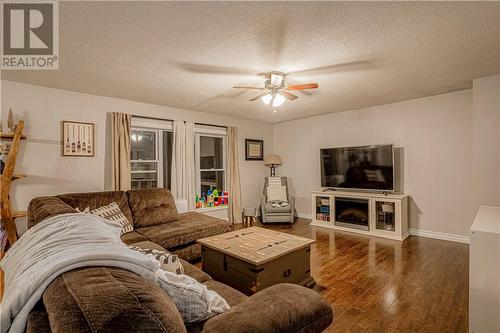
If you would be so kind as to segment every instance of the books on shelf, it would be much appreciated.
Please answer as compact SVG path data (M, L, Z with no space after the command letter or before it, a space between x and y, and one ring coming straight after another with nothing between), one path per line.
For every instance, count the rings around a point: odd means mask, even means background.
M321 221L330 221L330 214L328 213L317 213L316 216L316 220Z
M330 208L329 206L325 206L323 205L319 207L319 212L322 213L329 214L330 212Z

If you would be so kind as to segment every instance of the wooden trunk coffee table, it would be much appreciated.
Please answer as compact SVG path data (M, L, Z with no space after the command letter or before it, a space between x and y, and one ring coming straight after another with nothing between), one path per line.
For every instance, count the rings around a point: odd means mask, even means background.
M278 283L293 283L311 287L315 284L314 280L310 275L310 245L316 241L313 240L258 227L252 227L197 240L202 246L202 269L216 280L225 283L242 292L249 295Z

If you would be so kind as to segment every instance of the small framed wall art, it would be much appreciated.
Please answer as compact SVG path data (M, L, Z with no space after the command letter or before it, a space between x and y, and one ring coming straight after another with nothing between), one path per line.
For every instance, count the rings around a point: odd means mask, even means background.
M245 139L245 159L248 160L262 161L264 158L263 146L264 142L263 140L249 139Z
M69 121L62 121L62 156L91 157L93 157L95 152L95 144L94 140L95 132L95 125L92 123Z

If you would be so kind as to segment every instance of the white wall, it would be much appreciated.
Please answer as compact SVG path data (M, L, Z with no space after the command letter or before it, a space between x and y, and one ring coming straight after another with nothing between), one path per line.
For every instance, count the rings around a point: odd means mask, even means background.
M25 209L30 199L36 196L79 191L96 191L105 189L105 162L106 158L105 129L107 112L126 112L138 115L238 126L240 137L240 164L243 206L257 206L263 180L270 170L261 162L244 160L244 138L265 139L265 154L274 151L282 156L285 164L278 169L279 174L288 176L297 199L297 210L302 217L310 215L310 191L320 188L319 148L386 143L395 143L398 147L403 161L399 175L403 192L411 196L410 215L410 228L467 236L474 215L479 205L500 205L500 75L473 80L473 89L459 92L286 122L274 125L118 99L89 95L5 81L1 82L2 121L5 129L8 109L12 107L16 117L26 120L26 133L30 139L21 147L16 172L31 174L29 178L16 181L13 188L14 208ZM60 120L90 121L96 123L97 145L95 158L60 157Z
M240 168L243 206L256 206L263 186L263 179L270 170L258 161L245 161L244 140L248 138L264 140L264 154L272 151L272 125L258 122L179 109L112 98L90 95L7 81L1 81L2 122L6 128L8 108L12 108L16 119L25 119L25 133L29 139L22 145L16 166L16 173L27 173L30 177L14 182L12 194L14 209L24 210L31 199L37 196L58 194L66 192L93 191L105 190L105 172L106 148L106 112L121 112L163 118L184 120L222 125L237 126L239 131L239 142ZM96 157L62 157L60 153L60 125L61 120L68 120L92 122L96 124ZM23 231L25 225L19 225L18 230Z
M320 189L320 165L319 152L321 148L392 143L401 148L403 156L402 175L402 191L411 196L410 213L410 228L467 236L476 210L475 202L471 200L474 174L473 151L473 132L472 89L459 92L339 113L325 115L281 123L274 126L274 151L282 156L284 165L279 168L279 174L289 176L296 198L296 204L299 215L310 216L310 191Z
M487 77L473 80L473 128L474 134L473 138L474 158L474 175L475 197L477 200L477 206L482 205L487 205L500 206L500 98L500 75Z

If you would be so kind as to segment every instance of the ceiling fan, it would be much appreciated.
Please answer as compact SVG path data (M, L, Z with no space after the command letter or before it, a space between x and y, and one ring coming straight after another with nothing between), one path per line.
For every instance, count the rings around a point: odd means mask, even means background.
M287 100L294 100L299 97L289 92L289 91L293 91L311 89L316 89L320 86L316 83L312 83L293 85L286 85L286 74L281 72L273 71L265 74L266 78L264 83L264 87L258 87L236 86L232 88L243 89L263 90L265 92L249 100L250 101L254 101L260 99L267 105L271 104L274 107L279 107Z

